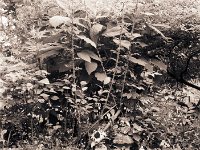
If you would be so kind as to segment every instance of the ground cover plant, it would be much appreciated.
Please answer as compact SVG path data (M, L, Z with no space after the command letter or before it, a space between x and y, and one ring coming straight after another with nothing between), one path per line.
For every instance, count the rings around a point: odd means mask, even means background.
M106 149L120 149L143 150L147 149L180 150L200 149L200 130L199 117L200 107L199 54L199 14L198 9L200 5L197 1L158 1L154 0L142 1L138 0L132 1L77 1L57 0L53 1L25 0L15 0L5 1L1 0L1 33L0 96L0 124L0 147L5 149L9 148L26 149Z

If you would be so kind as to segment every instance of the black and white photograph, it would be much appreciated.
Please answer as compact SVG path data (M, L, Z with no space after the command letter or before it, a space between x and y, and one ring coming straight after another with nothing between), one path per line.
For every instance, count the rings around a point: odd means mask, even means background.
M200 0L195 0L61 0L0 0L0 150L200 150Z

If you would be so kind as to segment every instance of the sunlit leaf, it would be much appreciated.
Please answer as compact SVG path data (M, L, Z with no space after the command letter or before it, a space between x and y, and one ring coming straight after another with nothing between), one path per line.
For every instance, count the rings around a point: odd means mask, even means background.
M126 37L127 37L131 40L135 40L133 39L143 36L141 34L137 33L131 33L127 32L126 34L125 32Z
M129 61L131 61L132 62L140 65L143 66L147 65L147 62L141 59L137 59L134 57L129 57Z
M26 86L28 90L34 89L32 88L34 87L32 83L27 83Z
M52 96L51 99L55 101L60 99L59 98L58 96L57 96Z
M138 143L141 139L141 138L140 134L135 133L135 134L132 135L133 139L137 141Z
M45 100L43 99L38 99L38 102L43 103L45 103Z
M85 66L86 70L87 71L89 75L94 71L97 69L97 63L93 62L89 63L91 62L85 62Z
M6 101L0 100L0 110L3 110L4 109L6 105Z
M77 35L77 37L83 40L87 43L94 47L95 49L97 47L95 43L90 39L83 35Z
M58 16L54 16L49 19L49 23L51 26L55 28L63 24L68 25L70 25L72 21L71 20L69 17Z
M103 36L107 37L111 37L118 36L121 34L123 34L127 32L127 30L126 30L120 26L115 26L117 27L113 27L106 30L103 34Z
M145 68L146 68L148 72L153 72L153 68L155 68L149 63L148 62L145 66Z
M169 148L171 146L164 140L162 140L160 144L161 147L165 148Z
M35 90L36 94L41 94L43 91L43 89L37 89Z
M49 80L46 78L44 79L43 79L39 81L38 82L42 84L50 84Z
M107 75L104 73L97 73L99 72L95 73L95 77L96 77L98 81L104 82L105 78L106 80Z
M84 87L83 86L82 91L86 91L88 88L89 87Z
M105 84L106 84L110 83L111 79L112 78L108 77L105 73L97 73L99 72L95 73L95 78L96 76L97 80L103 82Z
M124 47L127 49L129 49L131 45L131 43L127 40L121 40L121 41L117 39L113 39L114 42L118 45L122 44L120 45Z
M106 77L104 80L104 84L106 84L110 83L111 79L110 77Z
M149 16L154 16L155 14L148 12L143 12L142 14Z
M81 51L83 52L78 52L77 55L78 57L88 62L91 62L91 59L88 52L86 51Z
M48 94L43 93L39 95L41 96L39 97L41 97L45 100L48 100L49 96Z
M90 30L90 37L92 40L92 42L93 40L95 44L96 42L96 45L99 37L99 34L102 32L105 27L102 25L98 23L97 23L93 25Z
M91 51L88 51L86 50L90 57L98 61L101 61L101 58L98 57L98 55Z
M77 53L78 57L88 62L91 62L91 58L97 60L97 61L101 61L101 60L98 56L98 55L93 52L88 50L84 50L84 51Z
M133 129L133 133L136 133L144 130L142 127L135 123L133 125L134 131Z
M69 88L71 87L66 86L62 87L62 88L67 90L72 88Z
M87 85L87 82L86 81L82 81L79 83L83 86Z

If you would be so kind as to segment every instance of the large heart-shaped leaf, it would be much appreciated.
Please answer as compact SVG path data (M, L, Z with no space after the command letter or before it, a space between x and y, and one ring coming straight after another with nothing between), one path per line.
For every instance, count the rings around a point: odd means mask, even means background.
M83 35L77 35L78 38L82 39L87 43L94 47L95 49L97 47L95 43L90 39Z
M90 62L85 62L85 66L86 70L87 71L89 75L94 71L97 69L97 63L93 62L89 63Z

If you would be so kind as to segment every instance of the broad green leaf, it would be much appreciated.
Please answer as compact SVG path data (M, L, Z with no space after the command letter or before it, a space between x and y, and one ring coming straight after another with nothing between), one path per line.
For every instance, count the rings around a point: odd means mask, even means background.
M87 43L94 47L95 49L97 47L95 43L90 39L83 35L77 35L78 38L82 39Z
M117 27L108 28L103 34L103 36L107 37L111 37L120 36L118 35L122 34L129 32L123 28L123 30L121 26L115 26Z
M121 40L121 43L120 40L116 39L113 39L114 42L118 45L122 44L120 45L124 47L127 49L129 49L131 45L131 43L127 40Z
M78 57L88 62L91 62L91 59L89 53L86 51L81 51L83 52L78 52L77 55Z
M58 16L54 16L49 19L49 23L51 26L55 28L61 25L61 24L70 25L72 22L70 18L68 17Z
M86 70L87 71L89 75L94 71L97 69L97 63L93 62L89 63L91 62L85 62L85 66Z

